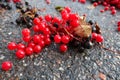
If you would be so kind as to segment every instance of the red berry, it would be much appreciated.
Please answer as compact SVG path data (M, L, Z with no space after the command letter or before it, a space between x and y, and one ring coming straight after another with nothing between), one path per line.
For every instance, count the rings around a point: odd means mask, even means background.
M33 28L34 32L39 32L39 30L40 30L38 25L34 25Z
M48 34L49 36L50 32L49 28L45 28L43 31L43 32L46 36Z
M6 62L2 62L1 68L3 69L1 70L7 71L11 69L13 64L11 63L13 62L8 61L4 61Z
M54 17L52 21L52 23L56 23L60 24L61 22L61 21L58 17Z
M40 23L40 19L36 17L37 18L34 18L33 22L36 26L37 25Z
M41 34L39 34L40 39L43 40L44 40L45 36Z
M103 9L106 11L110 8L107 6Z
M15 50L16 48L16 43L15 42L11 42L7 44L9 45L6 47L10 50Z
M92 33L92 39L96 39L97 37L97 33Z
M50 45L51 43L51 42L50 38L45 38L44 42L45 40L45 45Z
M78 2L85 3L86 3L86 0L78 0Z
M45 20L49 22L52 20L52 16L48 14L48 15L45 16Z
M41 40L39 35L34 35L33 38L34 43L39 43L40 41Z
M30 42L29 44L28 42L28 47L30 47L34 48L35 47L35 43L34 42Z
M24 50L25 49L25 45L21 43L20 42L17 46L17 49L20 50L20 49Z
M60 46L60 51L62 52L66 52L68 48L67 45L63 44L61 45Z
M60 43L61 41L61 36L59 35L55 35L54 38L54 42L56 43Z
M70 22L70 25L74 28L79 26L79 20L74 20Z
M38 17L41 22L43 20L43 16L40 16Z
M62 43L66 44L69 43L70 39L69 36L63 35L61 39Z
M103 11L105 10L100 10L101 13L105 12Z
M79 18L80 17L76 14L71 13L70 15L69 13L69 19L72 20L78 20Z
M31 40L31 36L27 36L22 38L24 40L22 41L29 42Z
M120 26L120 21L119 22L118 20L117 25Z
M50 0L46 0L46 3L49 4L52 2Z
M112 15L116 14L117 11L116 10L112 10L111 13Z
M30 34L30 30L28 28L24 28L22 31L22 35L25 36L29 36Z
M37 43L43 48L45 46L45 42L42 40L39 41L41 42Z
M28 55L28 56L33 54L33 50L32 47L27 47L25 50L25 54Z
M107 2L103 2L103 5L106 6L108 5Z
M65 9L64 8L61 12L61 15L69 12Z
M119 28L117 28L120 33L120 26L117 27Z
M36 54L37 53L41 52L42 49L40 45L36 45L33 50Z
M99 33L96 38L96 42L103 42L104 39L103 36L102 37Z
M16 53L16 57L19 59L23 59L25 56L25 52L22 50L18 50Z
M95 2L93 4L94 7L98 6L98 4L99 3Z
M62 13L62 19L64 20L68 20L69 18L69 14L68 13L64 13L63 15Z
M21 2L21 0L13 0L14 3Z
M43 23L41 23L37 26L39 26L39 30L42 31L45 29L45 24Z
M110 9L111 10L115 10L115 6L111 6Z
M67 12L68 13L72 12L71 11L71 8L66 6L65 9Z

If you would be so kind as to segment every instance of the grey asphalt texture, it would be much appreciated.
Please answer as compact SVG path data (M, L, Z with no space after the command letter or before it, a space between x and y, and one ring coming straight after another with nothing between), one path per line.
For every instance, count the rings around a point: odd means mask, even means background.
M101 47L95 46L91 49L87 50L83 53L79 53L75 48L69 48L69 49L63 56L59 51L57 45L53 43L52 44L51 46L47 47L38 55L34 55L30 57L27 57L21 60L16 59L14 51L8 51L6 47L8 42L12 41L19 42L21 37L21 31L22 27L16 25L15 20L18 16L18 15L15 8L13 4L13 9L9 11L8 10L0 14L0 64L4 61L9 60L13 62L13 68L9 71L5 72L0 69L0 80L103 80L120 80L120 54L115 53L99 48ZM101 26L102 34L104 38L104 46L113 50L120 50L120 33L116 31L117 27L116 23L119 19L120 21L120 11L118 10L116 15L112 16L109 11L102 13L99 11L104 8L103 6L99 6L93 9L91 9L87 8L91 6L91 4L88 0L86 4L81 4L77 2L74 2L74 3L70 0L50 0L53 1L49 5L45 3L45 0L25 0L27 1L34 7L36 7L40 9L46 8L46 11L38 13L44 16L44 15L49 14L57 16L61 16L60 15L55 9L56 6L68 6L72 8L72 11L77 13L80 15L87 14L87 20L92 20L97 22ZM15 24L11 24L12 21Z

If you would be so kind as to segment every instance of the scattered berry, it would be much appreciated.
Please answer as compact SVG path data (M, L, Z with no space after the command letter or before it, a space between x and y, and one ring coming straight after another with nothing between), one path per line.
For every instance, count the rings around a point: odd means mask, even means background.
M13 62L8 61L4 61L6 62L2 62L1 68L3 69L1 70L7 71L11 69L13 64L11 63Z
M23 59L25 56L25 52L22 50L17 50L16 55L17 58L19 59Z
M60 46L60 51L62 52L66 52L68 48L67 45L63 44L61 45Z
M16 48L17 47L15 42L11 42L7 44L9 45L6 47L10 50L15 50Z

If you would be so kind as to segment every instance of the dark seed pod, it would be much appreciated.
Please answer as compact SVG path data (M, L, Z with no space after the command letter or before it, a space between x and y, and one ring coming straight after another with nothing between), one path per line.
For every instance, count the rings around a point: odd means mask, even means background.
M28 6L30 4L27 2L25 2L25 5Z
M83 47L79 47L78 51L81 53L84 52L85 49Z
M53 26L57 28L60 26L56 23L53 23Z
M94 24L92 26L92 32L96 32L96 28Z
M83 47L87 49L93 48L91 47L93 46L92 42L88 42L84 43L84 46Z
M91 25L93 25L93 21L91 20L90 20L87 22Z

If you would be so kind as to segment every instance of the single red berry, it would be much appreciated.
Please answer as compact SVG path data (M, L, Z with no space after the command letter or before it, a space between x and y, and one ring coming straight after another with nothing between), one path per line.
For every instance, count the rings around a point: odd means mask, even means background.
M74 20L70 22L70 25L74 28L79 26L79 20Z
M69 43L70 39L69 36L63 35L61 39L62 43L66 44Z
M68 13L72 12L71 11L71 8L67 6L64 8L67 12Z
M115 10L115 6L111 6L110 8L111 12L113 10Z
M61 36L57 34L57 35L54 36L54 42L56 43L60 43L61 41Z
M39 35L34 35L33 38L34 43L36 43L36 44L40 42L40 40L41 40Z
M104 9L105 11L109 10L109 7L107 5Z
M30 30L28 28L24 28L22 31L22 35L25 36L29 36L30 34Z
M44 42L45 40L45 45L50 45L51 43L51 42L50 38L45 38Z
M68 20L69 18L69 14L68 13L64 13L63 15L62 13L62 19L64 20Z
M16 55L17 58L19 59L23 59L25 56L25 52L22 50L17 50Z
M96 39L97 37L97 33L92 33L92 39Z
M78 0L78 2L83 3L83 4L86 3L86 0Z
M72 20L78 20L79 18L80 17L76 14L72 13L69 14L69 19Z
M37 43L43 48L45 46L45 42L42 40L39 41L41 42Z
M120 33L120 26L117 27L119 28L117 28Z
M50 0L46 0L46 3L49 4L52 2Z
M113 15L115 15L117 11L116 10L112 10L111 13Z
M43 16L40 16L38 17L41 22L43 20Z
M98 4L99 3L95 2L93 4L94 7L98 6Z
M103 42L104 39L103 36L102 37L99 33L96 38L96 42Z
M37 18L34 18L33 22L36 26L37 25L40 23L40 19L36 17Z
M30 47L34 48L35 47L35 43L34 42L30 42L29 44L28 42L28 47Z
M14 3L21 2L21 0L13 0Z
M105 12L103 11L105 10L100 10L101 13Z
M46 36L48 34L49 35L51 33L49 29L50 28L45 28L43 32Z
M61 45L60 46L60 51L62 52L66 52L68 48L67 45L63 44Z
M34 32L39 32L40 30L38 25L34 25L33 28Z
M17 49L20 50L20 49L24 50L25 49L25 45L21 43L20 43L18 44L17 45Z
M43 34L39 34L40 39L43 40L44 40L45 36Z
M118 20L117 25L120 26L120 21L119 22Z
M43 23L41 23L37 26L39 26L39 30L42 31L45 29L45 24Z
M107 6L108 5L107 2L103 2L103 6Z
M1 70L7 71L11 69L13 64L11 63L13 62L8 61L4 61L6 62L2 62L1 68L3 69Z
M42 49L40 45L36 45L33 50L36 54L37 53L41 52Z
M48 14L45 16L45 20L49 22L52 20L52 16Z
M25 54L29 56L33 54L33 50L32 47L27 47L25 50Z
M17 47L15 42L11 42L7 44L9 45L6 47L10 50L15 50L16 48Z
M65 9L64 8L61 12L61 15L69 12Z
M24 40L22 41L29 42L31 40L31 36L26 36L22 38Z
M61 22L61 21L58 17L54 17L52 21L52 23L56 23L60 24Z

